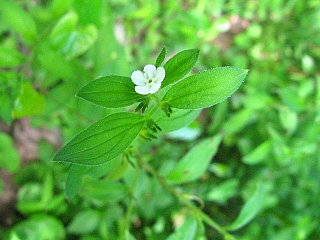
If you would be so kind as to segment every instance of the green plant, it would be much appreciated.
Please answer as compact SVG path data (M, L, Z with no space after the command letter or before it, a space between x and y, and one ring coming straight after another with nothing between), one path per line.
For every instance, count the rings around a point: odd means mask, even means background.
M97 105L111 108L128 107L134 104L138 104L135 111L141 113L121 112L112 114L93 124L75 137L54 156L55 162L71 163L66 189L67 197L73 197L80 189L81 181L79 176L95 165L104 164L122 155L123 159L134 166L139 166L159 180L163 187L172 193L198 215L200 219L228 238L232 238L229 234L199 209L187 198L170 186L165 178L160 176L153 168L144 161L137 147L129 148L133 141L139 135L146 140L154 139L156 134L162 130L161 119L153 117L156 112L160 110L164 111L163 117L169 119L165 126L173 130L183 127L190 113L185 111L194 110L212 106L224 100L237 90L247 75L247 70L231 67L220 67L201 72L185 78L195 64L198 57L198 51L193 49L180 52L166 62L163 68L160 66L165 58L166 51L164 47L156 61L157 68L152 65L148 65L144 68L145 72L135 71L130 78L121 76L108 76L99 78L89 83L79 91L78 96ZM167 177L168 181L179 182L194 180L205 171L211 158L217 150L220 138L204 140L200 145L195 147L177 167L171 171ZM171 117L181 124L172 129L170 122ZM139 86L134 87L133 83L142 84L146 90L140 90ZM188 115L175 116L183 111ZM198 157L202 162L195 162ZM155 91L153 86L149 84L156 84ZM161 79L157 78L160 73ZM243 222L248 220L237 220Z
M176 0L49 0L0 0L0 238L6 240L45 240L49 239L110 240L123 238L152 240L181 239L208 239L219 240L224 237L212 227L204 227L202 219L212 226L216 223L239 240L265 239L288 240L295 239L300 240L319 239L319 178L320 168L319 133L320 80L319 76L320 50L320 31L319 24L320 2L316 0L265 0L255 1L221 0L212 1ZM124 124L143 118L144 125L136 137L132 134L140 128L139 123L127 133L134 139L126 150L117 157L96 166L88 166L70 163L57 163L51 161L58 148L68 143L77 133L100 119L121 113L135 118L121 120ZM183 83L170 84L190 71L194 73L217 66L236 66L250 71L245 83L231 98L212 107L203 109L212 99L205 99L199 109L175 109L199 106L194 96L183 98L178 90L185 87ZM164 67L168 77L161 82L161 89L156 91L160 84L151 84L149 88L141 88L141 93L152 91L162 103L168 90L168 96L178 96L185 100L157 106L157 98L137 93L134 88L141 85L132 82L129 74L147 63L152 63L157 67ZM97 94L89 93L95 82L112 90L107 101ZM179 52L183 65L171 60L161 63ZM170 51L163 48L157 59L157 52L165 44ZM112 100L121 95L126 101ZM194 50L180 51L191 47L201 50ZM192 74L190 83L198 78ZM198 59L197 65L187 64ZM107 156L111 158L122 149ZM120 75L129 77L109 77Z

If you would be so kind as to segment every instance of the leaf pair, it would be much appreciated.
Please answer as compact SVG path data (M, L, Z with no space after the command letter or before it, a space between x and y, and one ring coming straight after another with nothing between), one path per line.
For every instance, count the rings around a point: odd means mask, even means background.
M117 76L105 76L107 77L102 77L90 82L78 92L77 96L97 105L109 108L115 108L126 107L136 103L146 101L147 97L139 94L135 92L135 86L129 77ZM189 73L195 64L199 55L199 51L195 49L191 49L180 52L170 59L164 66L167 75L162 83L162 88L174 83ZM160 66L165 59L166 49L163 48L156 61L156 66Z
M180 81L171 87L165 95L162 101L162 105L180 109L199 109L212 106L224 100L235 92L243 82L248 72L249 71L234 67L219 67L204 71L186 78ZM134 89L134 85L130 78L118 76L106 76L93 81L84 87L79 91L78 96L98 105L110 108L125 107L144 100L145 96L137 94ZM164 66L166 72L166 76L162 84L162 88L176 82L188 73L193 66L197 57L195 50L186 50L178 54L167 62ZM183 65L183 60L190 63ZM191 60L189 59L193 56Z

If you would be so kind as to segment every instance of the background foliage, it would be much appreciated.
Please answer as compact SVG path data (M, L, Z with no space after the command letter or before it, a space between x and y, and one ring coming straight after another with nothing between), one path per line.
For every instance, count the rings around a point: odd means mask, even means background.
M17 186L16 202L0 203L1 218L0 238L7 240L36 240L79 239L83 240L114 239L222 239L216 231L203 225L194 211L181 203L153 177L138 168L131 161L121 157L99 167L69 169L66 165L51 162L54 152L90 123L116 111L95 106L74 96L81 87L97 77L114 74L126 76L148 63L153 63L163 45L167 46L169 56L183 49L197 48L202 51L194 72L209 68L227 65L250 69L247 80L233 97L211 108L203 110L194 122L190 123L196 115L175 120L176 126L189 125L179 130L161 135L156 141L148 142L141 139L134 142L133 148L139 149L142 158L156 169L178 192L191 199L222 226L233 224L229 228L237 240L264 239L288 240L319 239L320 153L320 77L319 73L320 37L320 2L316 0L252 0L248 1L228 0L163 0L110 0L80 0L26 1L0 0L0 130L0 166L1 170L0 189L1 195L9 197L11 182ZM73 185L73 192L65 192L65 183ZM169 131L177 128L163 123ZM257 214L255 219L243 228Z

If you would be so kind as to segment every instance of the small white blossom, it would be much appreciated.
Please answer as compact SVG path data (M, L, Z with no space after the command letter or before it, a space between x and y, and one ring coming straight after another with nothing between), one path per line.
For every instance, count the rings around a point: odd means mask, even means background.
M140 94L144 95L148 94L152 94L156 92L160 89L162 81L164 80L165 76L165 68L161 67L156 68L153 64L149 64L144 67L143 72L139 70L135 71L131 74L131 78L134 84L138 86L135 87L135 91Z

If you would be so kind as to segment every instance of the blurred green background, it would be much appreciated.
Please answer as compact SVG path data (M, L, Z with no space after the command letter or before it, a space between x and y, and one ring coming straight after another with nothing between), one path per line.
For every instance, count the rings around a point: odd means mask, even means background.
M153 178L142 172L135 178L136 168L126 161L115 160L73 180L83 184L78 195L70 201L66 200L64 191L68 170L67 166L50 162L55 151L92 122L115 111L97 107L73 96L84 85L99 76L114 74L128 76L135 70L153 62L163 45L167 46L169 57L182 49L200 48L200 57L194 72L214 67L229 65L250 69L247 80L233 97L211 108L203 110L194 122L178 131L161 135L155 142L140 141L134 144L144 153L144 157L164 176L199 139L220 135L222 139L219 149L204 174L196 180L176 185L179 190L203 202L203 211L222 225L230 224L254 192L257 184L262 184L264 191L259 206L260 212L253 221L240 230L233 233L237 239L246 240L256 239L289 240L320 239L320 70L320 0L314 0L117 0L17 0L0 0L0 240L59 240L168 239L223 239L216 231L189 219L193 215ZM177 229L183 222L185 227ZM131 182L136 182L134 189Z

